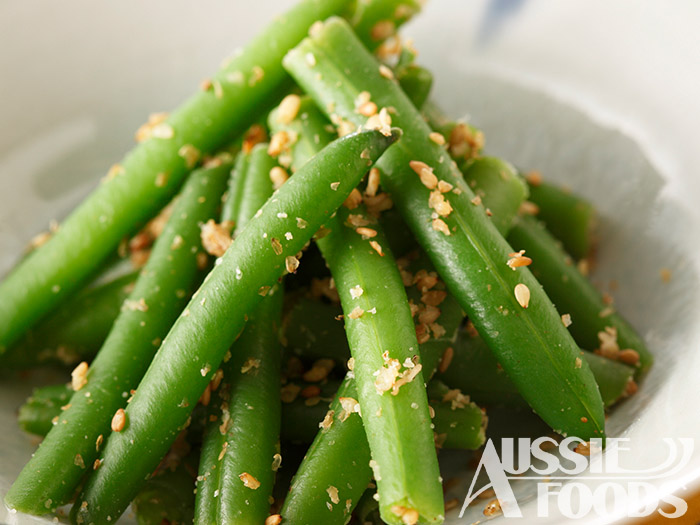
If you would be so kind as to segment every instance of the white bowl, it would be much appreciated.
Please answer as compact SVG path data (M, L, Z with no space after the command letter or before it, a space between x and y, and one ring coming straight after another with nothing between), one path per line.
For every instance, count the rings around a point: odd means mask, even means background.
M644 335L656 356L656 364L638 394L614 410L608 422L609 436L630 438L630 451L620 460L637 470L658 465L667 454L658 438L700 438L700 421L693 405L700 396L697 374L700 362L699 286L700 260L695 243L700 237L700 180L694 175L700 160L695 131L700 115L696 86L700 84L700 43L696 26L700 5L692 0L674 2L672 10L664 0L625 1L571 0L567 2L434 0L406 31L421 52L420 61L436 75L434 98L453 115L467 115L486 132L488 151L571 187L595 202L602 216L602 236L595 281L604 285L617 280L616 306ZM271 16L292 1L259 0L253 7L217 0L194 3L183 0L124 0L114 3L73 0L51 3L34 0L7 0L0 5L0 30L4 44L0 50L0 122L0 275L11 266L31 236L46 228L51 218L62 218L130 147L134 130L150 112L170 109L192 92L232 49L248 40ZM4 494L34 448L34 441L16 428L15 411L31 389L29 382L0 383L0 494ZM674 475L652 481L664 492L700 485L700 450ZM564 518L553 508L548 518L538 518L535 500L520 502L528 523L558 523ZM581 520L588 523L624 522L625 512L611 512L604 516L589 515ZM49 520L8 514L0 507L0 522L45 523ZM467 478L452 494L462 499L468 489ZM661 282L661 267L672 270L671 283ZM466 513L471 519L483 518L477 505ZM589 478L588 485L594 488L603 481ZM521 493L533 492L527 483Z

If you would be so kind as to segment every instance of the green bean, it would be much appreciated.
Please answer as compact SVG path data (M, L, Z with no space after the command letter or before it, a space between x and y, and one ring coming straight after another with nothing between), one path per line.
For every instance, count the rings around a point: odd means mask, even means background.
M482 131L469 123L460 120L455 121L450 118L432 101L427 101L421 108L424 118L433 130L443 135L446 140L448 152L462 171L470 161L480 155L484 144L484 135Z
M597 215L593 206L587 201L572 193L554 185L539 180L539 175L529 177L530 195L530 200L536 204L538 208L537 217L545 224L547 228L563 245L566 252L576 259L582 259L588 257L591 253L595 244L595 230L597 222Z
M104 465L90 476L72 511L73 517L87 523L117 519L148 475L155 467L180 429L184 427L195 403L211 380L229 346L242 330L246 316L284 271L287 257L294 257L317 230L342 203L361 178L370 163L374 162L398 137L398 132L388 136L372 131L352 135L334 142L317 155L283 185L239 235L214 268L173 326L141 382L127 410L125 430L111 435L103 453Z
M223 165L216 168L198 170L192 173L182 191L164 231L155 243L151 255L104 344L88 370L87 363L80 364L74 372L73 385L75 390L66 409L12 486L6 497L7 504L12 508L25 512L41 514L51 511L70 500L79 482L97 458L102 437L107 435L114 415L126 405L130 393L139 383L161 341L186 302L193 287L197 284L202 255L199 226L217 212L231 166Z
M488 420L485 416L485 412L459 390L450 388L439 380L433 379L428 387L428 393L434 413L434 420L435 442L438 447L450 449L476 450L483 445L486 439L485 433Z
M479 404L494 405L502 405L514 407L525 407L526 403L518 393L517 388L495 358L482 338L461 333L453 349L453 357L450 365L436 377L452 387L461 390ZM596 355L589 352L581 352L580 358L587 363L593 372L605 406L610 407L627 394L634 371L631 367Z
M32 394L20 408L18 416L19 425L24 430L35 435L44 436L51 430L53 424L52 420L61 414L61 408L67 404L73 392L68 384L58 384L34 389Z
M354 372L360 404L366 414L363 421L373 460L373 467L382 499L381 507L384 520L400 524L404 512L419 515L428 522L441 521L444 510L437 463L424 384L415 356L419 356L414 324L400 275L379 223L368 214L362 205L355 203L352 210L343 205L326 225L327 233L316 241L334 278L343 309L347 336L355 363ZM297 138L294 145L293 164L299 166L322 145L318 136L324 121L316 109L306 107L300 120L292 123ZM279 125L279 118L274 111L269 123L273 129ZM356 397L343 398L348 405L357 404ZM410 480L422 479L420 488ZM353 411L345 406L345 412Z
M330 357L334 359L339 366L344 366L350 355L342 322L338 320L343 310L338 306L326 304L321 301L302 297L290 308L283 323L285 344L287 352L297 356L301 356L313 360Z
M553 236L532 216L523 216L510 232L509 240L516 249L524 249L532 260L531 269L560 312L571 315L569 330L580 346L588 350L598 349L610 356L637 367L636 377L641 378L647 373L653 362L653 356L642 339L628 322L615 312L612 306L606 303L600 293L580 271Z
M485 429L486 419L481 409L474 404L460 399L454 404L442 400L444 394L434 400L430 395L430 387L428 387L430 406L436 411L433 421L436 438L442 448L449 448L473 450L478 448L485 442ZM282 420L281 435L283 439L299 443L311 443L314 439L329 407L329 402L323 402L323 398L332 399L340 384L332 379L322 385L318 385L321 391L313 397L298 395L293 401L282 404ZM301 393L317 385L300 384ZM363 447L369 446L364 442ZM372 473L368 470L368 476Z
M138 134L146 139L126 156L121 165L111 170L111 176L63 222L59 230L48 242L25 259L0 285L0 353L41 317L55 307L80 285L115 250L121 239L139 223L149 218L169 200L201 154L211 152L233 138L251 124L261 108L273 102L288 78L280 64L283 54L300 41L314 22L345 10L351 2L347 0L302 0L299 4L273 22L238 54L226 61L221 69L203 89L183 104L164 121L158 115Z
M248 152L242 151L237 154L228 184L227 196L222 206L221 219L222 223L228 221L233 222L237 219L243 188L245 181L244 175L247 169L249 157Z
M196 464L196 454L190 454L181 461L173 470L167 469L160 471L146 482L134 499L132 506L138 525L166 525L189 524L193 522L194 506L194 492L195 482L194 475Z
M350 20L356 34L370 49L374 49L381 45L385 40L395 35L397 28L409 20L419 12L422 4L421 0L363 0L357 2L355 11Z
M286 391L290 392L290 397L283 400L281 416L281 439L295 443L312 443L319 430L319 424L324 418L329 406L340 386L340 381L329 379L321 383L293 382L285 384ZM301 390L292 400L291 395L296 392L297 387ZM346 358L350 356L345 341L344 344L348 352ZM343 342L346 336L342 332ZM286 386L291 383L292 387ZM365 449L367 447L365 438Z
M503 160L493 157L481 157L468 162L464 170L464 177L467 183L492 213L492 220L499 231L504 235L511 229L513 221L517 214L520 204L528 197L528 188L513 166Z
M97 352L104 342L120 310L122 303L129 295L137 276L137 272L131 272L106 283L85 289L77 294L29 331L5 353L2 359L4 366L11 369L26 369L44 365L69 365L76 364L82 360L90 360Z
M376 499L376 490L373 488L368 488L364 493L358 503L356 514L357 518L362 525L383 525L384 523L380 515L378 502Z
M419 109L423 107L429 97L433 81L433 75L428 69L412 64L403 67L397 68L396 74L396 78L402 89L411 101L415 107Z
M553 305L526 267L514 271L506 264L513 250L498 232L482 206L473 202L475 196L463 180L455 164L449 161L443 146L430 139L431 130L394 81L381 74L377 63L342 20L336 18L328 21L317 31L285 56L284 66L324 111L334 111L333 120L343 119L357 125L367 124L365 118L355 112L355 101L360 92L369 92L373 101L385 110L379 121L379 125L388 125L388 107L394 108L390 118L404 130L404 138L399 145L390 149L378 164L383 185L451 291L495 352L528 403L555 431L587 440L594 437L604 437L604 409L592 373L587 365L575 367L579 349L564 326ZM440 179L445 194L432 189ZM313 68L305 59L309 53L315 57ZM433 217L439 210L443 216Z
M275 459L278 448L280 421L279 383L280 379L280 345L278 335L283 295L281 287L275 285L250 316L243 332L231 349L231 358L222 364L223 382L215 393L211 416L205 431L200 462L195 511L195 524L236 523L262 523L268 514L276 469ZM242 231L253 216L265 203L273 191L269 173L276 163L267 153L268 144L262 143L255 146L250 153L245 173L238 174L244 181L239 197L237 227Z
M369 216L361 205L351 211L344 207L338 210L336 217L328 226L331 231L317 242L334 278L343 308L347 336L355 363L354 370L360 405L365 412L363 421L373 460L373 468L380 496L380 509L384 520L390 523L401 523L404 512L414 513L426 522L441 522L444 514L442 493L423 378L420 372L420 357L412 316L400 275L381 228L368 220ZM350 218L351 214L365 222L372 237L373 248Z

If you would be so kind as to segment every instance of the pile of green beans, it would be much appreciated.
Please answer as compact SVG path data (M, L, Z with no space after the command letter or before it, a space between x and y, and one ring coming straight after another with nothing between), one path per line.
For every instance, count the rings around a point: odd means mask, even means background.
M594 206L534 173L523 176L507 160L483 154L484 133L469 123L452 120L430 97L434 73L416 63L417 52L398 37L397 29L420 10L420 0L302 0L232 58L189 101L169 115L153 115L137 134L140 143L43 245L26 257L0 284L0 366L10 374L35 368L75 366L69 382L37 388L18 411L20 427L44 440L4 497L9 509L41 516L71 502L70 520L76 524L116 522L131 503L138 523L343 525L351 520L398 525L439 524L446 518L440 467L441 449L478 450L489 438L488 413L522 414L560 434L587 440L605 437L605 413L635 393L654 361L643 339L581 272L597 238ZM154 223L164 224L142 269L109 270L129 239L172 200ZM302 460L282 457L296 449L307 450Z

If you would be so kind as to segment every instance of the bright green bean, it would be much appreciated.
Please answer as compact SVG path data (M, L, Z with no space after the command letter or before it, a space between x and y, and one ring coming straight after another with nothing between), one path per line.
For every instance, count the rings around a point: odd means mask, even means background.
M74 378L73 385L76 389L66 409L12 486L5 499L9 507L28 513L43 514L53 510L71 499L84 474L93 468L103 437L109 435L110 423L115 413L126 405L131 390L137 386L165 335L197 284L201 259L200 225L218 212L230 166L194 171L184 186L164 231L155 243L151 255L104 344L90 367Z
M73 509L73 517L86 523L117 519L187 421L194 405L212 378L229 346L242 330L247 316L284 271L286 258L295 256L317 230L342 203L368 168L398 137L398 132L388 136L372 131L352 135L334 142L317 155L283 185L239 235L214 268L173 326L145 375L126 411L126 424L123 431L111 435L103 453L104 465L90 476Z
M546 226L553 236L562 243L566 252L576 259L582 259L591 255L595 242L595 231L597 223L597 215L593 206L587 201L570 192L551 184L530 177L530 200L536 204L539 210L537 216Z
M343 119L358 125L366 124L366 119L355 112L355 101L360 92L367 91L380 108L392 107L391 119L404 130L404 138L397 147L391 148L378 164L382 174L382 183L420 243L428 254L450 290L488 342L531 407L556 431L586 439L604 436L604 406L588 365L575 367L579 349L566 329L552 304L526 267L514 271L506 264L513 250L498 232L481 205L471 202L476 197L463 180L455 164L450 162L444 147L429 139L431 130L394 81L381 74L377 63L356 38L349 27L341 19L331 19L287 55L284 60L285 67L324 111L333 110L333 119ZM422 162L451 190L441 195L453 210L434 204L430 204L431 191L409 165L414 161ZM315 58L313 67L304 59L310 52ZM424 173L425 183L432 188L434 179ZM442 217L433 217L437 207L442 211ZM413 164L417 171L426 171L420 165Z
M396 76L398 82L402 89L409 98L415 107L419 109L423 107L429 96L432 88L433 76L431 72L425 68L412 64L397 69Z
M523 216L515 225L507 237L516 250L524 249L532 261L531 268L533 273L541 283L548 295L562 314L569 314L571 319L570 332L581 347L590 350L601 348L601 342L598 334L602 332L613 355L624 361L637 367L636 378L642 378L649 370L653 362L653 356L642 339L630 324L609 305L605 303L600 293L580 271L553 236L532 216ZM612 334L605 330L613 330L616 337L611 338ZM630 349L635 352L623 352Z
M202 154L213 151L246 129L263 107L274 102L288 78L280 64L283 55L301 40L315 21L343 11L351 4L351 0L302 0L299 4L275 20L240 52L225 62L222 68L202 90L193 96L161 123L159 116L141 135L148 138L127 155L121 165L109 171L112 175L62 223L60 228L47 243L27 257L0 285L0 354L32 325L77 289L117 247L122 238L164 206Z

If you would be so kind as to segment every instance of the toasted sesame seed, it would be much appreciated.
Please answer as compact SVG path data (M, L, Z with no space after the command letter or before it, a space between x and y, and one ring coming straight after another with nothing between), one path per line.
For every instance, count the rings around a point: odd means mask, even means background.
M533 170L526 174L525 177L528 183L532 186L539 186L542 184L543 180L541 173L538 171Z
M445 138L441 133L435 132L431 132L429 135L429 139L433 142L439 145L444 145L446 142Z
M371 38L375 41L382 41L392 36L396 33L396 27L395 23L391 20L380 20L373 26L370 32Z
M297 116L301 103L301 98L295 94L290 94L283 98L283 99L279 105L277 115L277 122L283 124L289 124Z
M343 204L347 209L352 210L356 208L361 204L363 199L362 195L358 189L354 188L346 199Z
M582 367L582 362L581 358L577 357L575 360L575 368L578 369Z
M260 483L257 479L247 472L242 472L239 476L245 487L255 490L260 487Z
M667 268L662 268L660 271L660 275L662 282L667 283L671 281L672 277L672 271Z
M494 499L489 501L484 508L483 513L486 516L493 516L501 512L501 507L500 503L498 499Z
M391 136L391 128L392 120L387 108L381 108L378 114L375 114L369 117L364 127L368 130L377 130L385 136Z
M112 431L116 432L120 432L124 429L126 422L126 414L123 408L119 408L115 413L111 421L111 427Z
M513 271L520 267L528 266L532 263L532 259L523 255L525 252L525 250L521 250L521 251L508 254L510 258L506 263Z
M361 307L357 306L346 316L350 319L357 319L361 317L364 313L364 311Z
M430 192L429 201L429 207L434 209L440 216L445 217L449 216L453 210L451 204L446 200L444 195L438 190L434 190Z
M450 191L454 188L453 185L445 181L441 180L439 181L438 182L438 190L442 193L446 193Z
M268 153L270 156L277 157L286 149L290 142L290 137L287 131L282 130L277 132L271 136L270 141L268 148Z
M96 442L96 451L99 452L99 450L103 442L104 438L102 434L101 434L97 437Z
M280 393L280 398L282 402L286 403L290 403L294 401L301 391L301 387L293 383L289 383L281 388Z
M272 239L271 237L271 245L276 255L281 255L283 252L283 248L279 240L273 237Z
M264 297L268 294L271 288L271 286L264 285L260 287L258 291L258 294Z
M79 453L75 455L74 460L74 465L78 466L79 468L83 469L85 468L85 464L81 454L79 454Z
M294 256L287 256L285 259L285 266L288 273L295 273L298 268L300 264L299 260Z
M280 525L282 522L282 518L280 514L275 514L267 517L265 521L264 525Z
M395 78L393 71L387 66L383 64L380 64L379 68L379 72L382 77L392 80Z
M537 215L539 212L539 207L534 203L530 201L525 201L521 203L519 209L519 213L523 215Z
M361 235L364 240L366 240L377 236L377 231L373 229L365 227L359 227L354 231L360 235Z
M332 426L334 414L335 414L333 410L329 410L326 414L323 420L319 423L319 427L323 431L327 431Z
M313 67L315 66L317 62L314 54L310 52L307 52L305 56L305 60L306 62L309 67Z
M271 169L269 176L273 184L273 189L276 190L278 189L288 180L289 176L286 170L278 166L276 166Z
M378 168L373 167L369 173L367 185L365 189L365 195L372 196L376 196L379 187L380 179L380 172Z
M352 299L356 299L363 295L364 291L362 287L359 285L353 286L355 287L350 288L350 292Z
M454 351L452 347L447 347L443 353L440 362L439 367L439 371L444 373L449 367L451 363L454 356Z
M213 219L209 219L206 223L201 226L200 236L202 245L207 253L216 257L222 257L232 242L231 231L233 226L233 222L228 222L217 224Z
M376 241L369 241L370 246L381 256L383 257L384 253L382 248L380 244Z
M256 65L252 69L251 75L249 79L249 86L253 86L255 85L264 78L264 71L261 67Z
M568 328L572 323L572 319L570 314L566 313L568 314L562 314L561 317L562 322L564 326Z
M178 151L178 155L184 159L187 168L193 168L197 163L200 157L201 153L197 148L190 144L184 144Z
M524 283L520 283L515 286L514 291L515 297L518 302L523 308L527 308L529 306L530 296L530 290Z
M433 229L442 233L447 236L451 235L451 233L448 226L447 225L443 220L439 218L436 218L432 220L432 227Z
M335 190L336 192L340 185L340 182L338 181L330 184L330 187L334 192Z
M273 456L273 460L272 464L271 469L276 472L280 467L282 463L282 458L281 454L277 453L276 452Z
M89 366L87 362L83 361L78 365L75 368L71 373L71 384L74 391L78 391L84 387L87 383L87 375Z
M296 218L297 227L300 229L305 229L308 225L307 221L299 217Z
M338 490L336 487L331 485L326 490L332 503L337 504L339 503L339 499Z
M425 163L421 161L416 160L412 160L409 164L412 170L417 174L418 174L423 185L432 190L437 187L438 181L437 177L433 174L433 169Z
M323 381L335 366L335 362L331 359L323 358L314 362L311 369L304 373L302 377L305 381L313 383Z
M619 352L618 356L618 360L626 364L634 366L638 365L640 361L640 357L638 352L632 349L624 349Z

